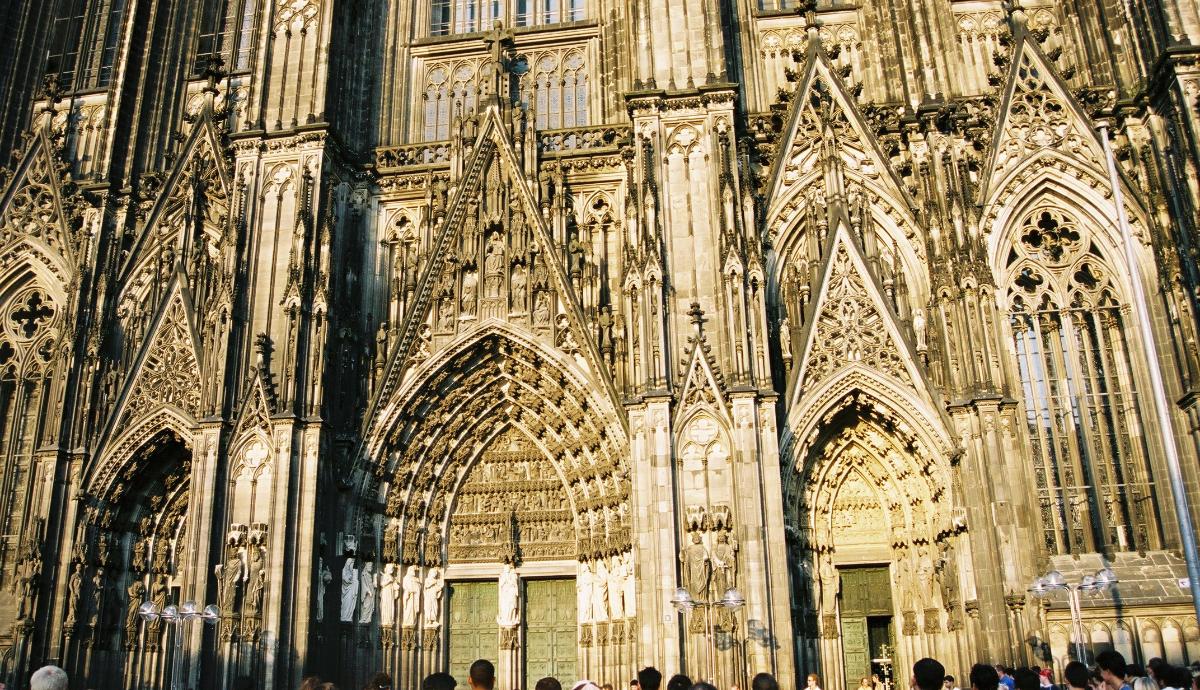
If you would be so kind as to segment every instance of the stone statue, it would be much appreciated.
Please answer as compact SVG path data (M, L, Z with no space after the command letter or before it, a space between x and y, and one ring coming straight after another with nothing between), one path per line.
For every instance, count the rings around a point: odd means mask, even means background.
M318 557L318 572L316 606L316 619L319 623L324 620L326 605L326 596L328 584L332 581L333 577L331 571L323 557Z
M713 597L722 597L727 590L736 586L737 565L736 558L738 547L736 540L731 540L728 532L720 532L717 537L717 543L712 550L712 565L713 573L712 580L714 588Z
M527 276L526 271L523 265L517 264L513 268L510 280L510 285L512 297L512 310L516 313L524 313L528 308L527 285Z
M134 572L145 572L148 566L147 543L145 539L135 539L132 552L130 569Z
M441 599L444 588L444 582L439 568L433 566L427 574L424 587L424 621L425 627L436 627L440 624L441 608Z
M603 559L598 559L595 563L595 574L592 585L591 595L591 611L592 619L596 622L603 622L609 620L609 594L608 590L609 570Z
M375 597L378 584L377 577L374 570L374 564L370 561L365 561L360 576L360 604L359 623L368 624L373 620L376 604Z
M258 568L253 576L249 577L244 604L244 615L249 618L257 617L261 614L267 574L265 568Z
M487 253L485 259L485 297L494 298L500 297L503 283L505 243L498 231L494 231L491 235L487 244Z
M93 626L98 626L102 620L103 595L105 588L105 584L104 580L105 572L102 567L97 567L92 578L92 589L91 593L92 601L90 612L89 625Z
M578 617L580 623L593 623L592 612L592 601L593 575L590 565L586 562L581 562L576 580Z
M474 315L476 307L477 294L478 288L478 278L477 273L473 270L466 270L463 276L461 298L461 310L463 315Z
M918 549L917 582L925 607L929 608L933 605L935 594L939 588L936 581L934 564L930 552L930 547L923 543Z
M350 557L345 561L341 577L341 591L339 620L344 623L352 623L354 619L354 613L358 603L359 581L359 575L354 558Z
M138 611L142 603L145 592L145 586L141 580L134 580L127 589L128 600L127 601L125 621L124 625L127 637L131 638L135 636L137 631Z
M781 322L779 328L780 343L782 356L785 361L791 360L793 356L791 342L791 331L790 320L788 317L784 317Z
M379 578L380 603L379 607L381 628L391 628L395 623L396 606L400 595L400 584L397 575L397 566L391 562L384 566Z
M912 325L916 340L917 351L919 352L927 350L926 321L924 313L922 309L917 309L913 312Z
M506 563L501 570L498 586L499 598L499 611L496 621L502 627L513 627L519 624L520 620L519 613L519 583L516 571L512 564Z
M417 565L410 565L406 570L402 581L403 597L401 603L401 626L406 627L416 627L420 608L420 599L423 585Z
M550 320L550 310L548 294L546 290L541 290L536 293L534 304L533 321L535 325L547 325Z
M619 554L611 558L611 566L608 571L608 580L607 585L609 606L612 620L620 620L626 617L623 603L624 581L627 576L623 558Z
M680 559L684 566L684 585L691 593L694 598L701 600L707 600L710 577L710 571L711 561L708 550L704 544L699 532L693 532L691 542L680 554Z
M821 589L821 598L822 614L831 615L836 613L836 602L840 587L840 576L830 554L825 554L820 557L819 574Z
M80 601L83 583L82 572L82 564L76 562L68 582L68 591L65 627L71 628L77 623L78 607Z
M240 584L248 577L245 549L231 544L228 548L225 562L216 566L215 571L218 583L218 606L222 612L233 612L234 604Z

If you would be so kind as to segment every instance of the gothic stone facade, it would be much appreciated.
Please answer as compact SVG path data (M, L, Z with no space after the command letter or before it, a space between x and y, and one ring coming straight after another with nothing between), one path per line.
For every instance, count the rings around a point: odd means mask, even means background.
M34 0L5 3L0 85L0 678L12 686L44 661L65 665L78 688L162 688L175 655L173 628L137 618L140 604L217 603L218 623L183 629L188 685L219 689L248 674L263 688L291 688L310 670L354 688L370 670L388 669L406 689L426 673L484 655L497 659L504 689L523 688L536 670L622 683L645 663L743 687L749 673L822 671L827 689L854 686L876 655L891 657L902 684L914 658L934 654L961 675L975 659L1063 666L1072 636L1065 598L1028 599L1029 581L1054 566L1073 580L1106 564L1120 576L1116 592L1084 601L1086 642L1134 658L1200 659L1200 630L1190 612L1163 446L1176 443L1195 510L1200 419L1198 328L1200 12L1193 1L880 0L795 7L787 0ZM1155 419L1147 344L1136 334L1143 289L1171 404L1172 436ZM680 585L705 602L738 588L746 605L676 612L669 600ZM1119 210L1136 240L1126 255Z

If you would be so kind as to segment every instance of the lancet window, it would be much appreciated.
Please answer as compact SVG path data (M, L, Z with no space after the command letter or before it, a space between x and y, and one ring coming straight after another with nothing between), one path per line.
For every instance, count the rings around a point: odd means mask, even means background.
M121 34L121 27L127 0L104 0L90 3L86 0L56 0L53 9L44 73L48 76L55 76L63 90L77 90L106 87L111 81Z
M1026 421L1031 444L1044 545L1049 553L1078 553L1105 550L1127 551L1160 547L1153 484L1140 416L1130 342L1125 337L1132 329L1117 281L1085 225L1065 211L1047 205L1029 214L1007 258L1007 292L1017 365L1026 402Z
M210 58L221 58L226 70L241 71L249 69L252 55L254 29L257 22L258 0L205 0L200 17L195 54L194 73L199 74L204 70Z
M490 29L495 21L502 21L506 26L519 27L531 27L578 21L585 18L584 5L585 0L432 0L430 15L430 34L436 36L471 33Z

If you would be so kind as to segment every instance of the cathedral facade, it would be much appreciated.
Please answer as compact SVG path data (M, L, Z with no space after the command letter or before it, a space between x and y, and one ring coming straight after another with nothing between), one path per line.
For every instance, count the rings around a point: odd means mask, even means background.
M934 655L961 679L975 660L1062 667L1078 652L1117 648L1130 660L1200 660L1200 630L1189 595L1178 507L1200 513L1200 185L1200 9L1190 0L865 0L332 0L27 0L0 9L10 34L0 49L0 682L17 688L44 662L66 667L76 688L164 688L177 673L188 688L294 687L311 672L353 688L381 669L407 690L429 672L447 669L462 682L475 657L496 660L502 689L522 690L544 675L625 684L644 664L744 689L755 672L773 671L787 688L810 671L838 690L875 671L906 685L913 660ZM1108 567L1118 584L1082 595L1078 627L1065 592L1035 598L1034 578L1055 569L1073 584ZM217 606L216 616L179 623L138 614L190 603ZM1173 449L1182 468L1183 494L1170 482Z

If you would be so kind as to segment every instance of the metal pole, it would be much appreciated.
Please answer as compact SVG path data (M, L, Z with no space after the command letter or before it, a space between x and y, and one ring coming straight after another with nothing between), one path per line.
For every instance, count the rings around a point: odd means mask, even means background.
M1075 634L1076 658L1082 663L1087 663L1086 652L1084 641L1084 631L1081 608L1078 596L1079 592L1078 588L1068 585L1067 588L1069 603Z
M175 635L174 652L172 661L171 678L171 684L172 690L183 690L182 670L183 656L183 633L184 621L181 615L173 623Z
M1158 425L1161 432L1169 481L1187 568L1194 612L1196 619L1200 623L1200 560L1177 449L1170 408L1163 380L1154 333L1151 324L1148 304L1141 279L1134 240L1125 209L1115 161L1108 139L1108 124L1102 121L1098 126L1107 164L1117 215L1118 226L1122 236L1134 299L1133 308L1147 360Z

